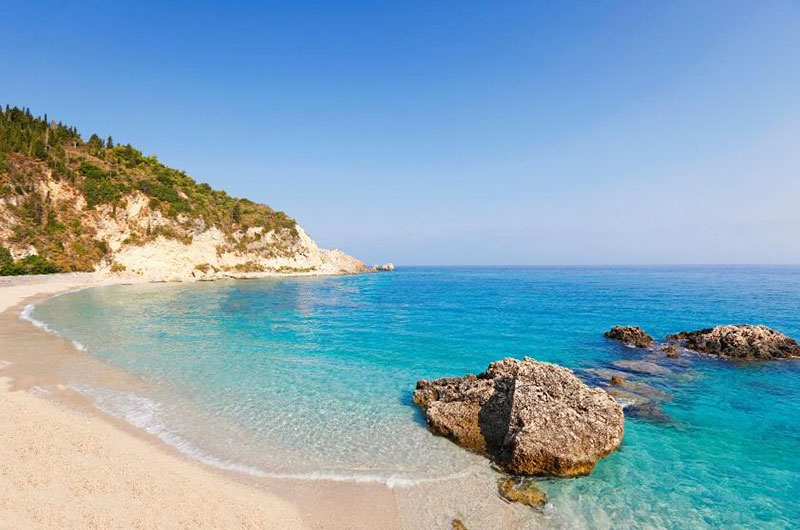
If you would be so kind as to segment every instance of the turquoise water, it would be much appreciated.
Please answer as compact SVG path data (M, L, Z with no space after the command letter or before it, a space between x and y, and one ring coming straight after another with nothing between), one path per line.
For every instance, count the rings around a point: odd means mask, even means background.
M481 372L490 361L506 356L530 356L576 369L609 367L615 360L640 358L641 352L606 340L601 333L615 324L638 324L659 339L668 333L725 323L763 323L800 338L800 267L621 267L617 268L404 268L392 273L343 277L272 279L191 284L154 284L93 288L51 299L37 306L32 316L85 346L92 353L140 377L147 385L132 392L99 388L82 383L80 373L65 374L70 384L94 398L97 404L208 462L257 473L383 480L402 485L433 478L452 476L488 463L428 433L410 397L417 379ZM665 407L666 421L627 418L624 445L586 478L542 481L553 510L575 527L725 528L789 528L800 519L800 361L786 361L740 364L699 357L662 363L673 372L667 376L637 378L675 396Z

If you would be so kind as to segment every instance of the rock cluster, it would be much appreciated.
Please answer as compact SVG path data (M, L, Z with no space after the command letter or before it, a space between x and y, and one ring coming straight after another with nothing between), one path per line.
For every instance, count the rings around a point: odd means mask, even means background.
M374 265L370 268L370 272L390 272L395 270L395 268L394 264L392 262L380 265Z
M522 360L507 358L490 364L486 372L479 375L418 382L413 400L423 409L431 432L449 438L461 446L489 457L509 473L527 475L576 476L590 473L599 459L606 456L619 447L623 437L624 419L622 409L616 400L602 389L588 387L568 369L529 358Z
M766 359L796 357L800 357L800 345L793 339L764 325L752 325L741 324L737 325L723 325L712 328L689 332L684 332L667 337L667 341L680 341L684 347L695 351L725 357L748 359Z
M653 338L641 328L637 326L614 326L613 328L604 334L608 338L620 341L625 344L633 347L646 348L650 347L654 342Z

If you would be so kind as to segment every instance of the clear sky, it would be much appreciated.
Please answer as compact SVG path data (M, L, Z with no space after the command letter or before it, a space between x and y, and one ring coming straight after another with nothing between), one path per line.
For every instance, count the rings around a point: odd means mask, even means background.
M93 132L133 145L211 185L289 212L324 246L338 247L371 263L435 264L774 263L800 263L800 1L533 2L470 1L190 2L25 2L0 0L0 103L21 106L77 126L87 138Z

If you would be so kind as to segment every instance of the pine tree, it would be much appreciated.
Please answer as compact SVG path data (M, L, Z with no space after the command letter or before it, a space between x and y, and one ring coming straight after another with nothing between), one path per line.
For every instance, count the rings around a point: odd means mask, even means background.
M114 146L114 144L111 136L109 135L106 143L106 147L109 149L113 148Z

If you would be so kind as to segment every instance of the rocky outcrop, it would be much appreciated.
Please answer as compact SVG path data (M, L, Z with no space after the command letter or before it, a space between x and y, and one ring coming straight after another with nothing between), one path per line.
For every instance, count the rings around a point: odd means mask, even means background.
M432 432L449 438L461 446L489 457L509 473L529 475L576 476L590 473L599 459L606 456L619 447L623 436L624 420L621 406L604 390L587 386L568 369L529 358L522 360L507 358L490 364L486 372L479 375L418 382L413 399L422 409Z
M793 339L764 325L754 325L740 324L738 325L723 325L712 328L689 332L684 332L667 337L667 341L675 341L681 343L685 348L698 352L724 357L744 359L766 359L800 357L800 345Z
M369 268L370 272L390 272L395 270L395 268L394 264L390 262L382 265L374 265Z
M653 345L654 339L641 328L637 326L614 326L607 332L604 335L608 338L619 341L626 345L641 348L647 348Z

